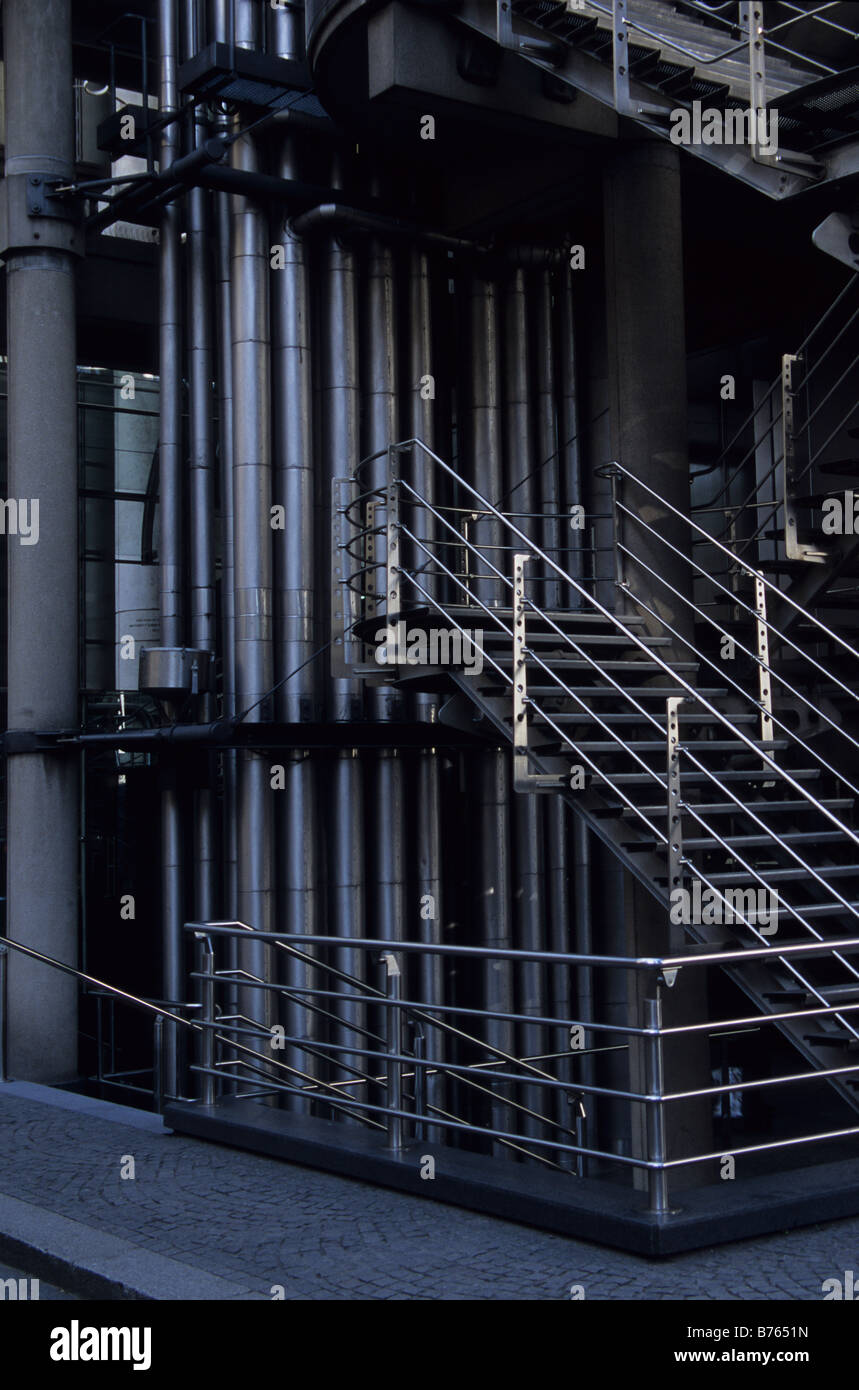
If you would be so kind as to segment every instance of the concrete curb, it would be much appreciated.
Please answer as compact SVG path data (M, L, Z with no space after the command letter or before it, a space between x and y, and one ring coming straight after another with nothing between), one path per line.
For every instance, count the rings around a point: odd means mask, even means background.
M28 1274L88 1300L260 1300L259 1292L186 1264L31 1203L0 1193L0 1260L26 1270ZM0 1104L5 1097L25 1100L164 1136L171 1134L158 1115L27 1082L0 1083Z
M261 1298L252 1290L136 1245L131 1242L0 1193L0 1259L84 1299L113 1300L244 1300Z

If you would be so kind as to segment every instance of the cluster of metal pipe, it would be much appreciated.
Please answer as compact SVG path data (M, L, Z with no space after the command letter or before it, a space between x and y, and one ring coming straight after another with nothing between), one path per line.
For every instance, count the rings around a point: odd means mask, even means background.
M383 485L386 445L409 433L455 457L465 476L506 510L525 515L546 548L568 546L559 513L580 498L571 274L546 264L481 270L444 247L386 238L382 230L310 213L297 219L242 195L196 187L164 209L161 226L161 642L199 647L218 654L222 713L255 722L436 720L439 697L329 675L332 484L371 455L369 486ZM447 932L485 945L590 949L588 840L560 805L512 795L508 750L499 747L462 757L432 749L405 756L396 747L362 755L345 740L336 753L222 752L220 822L213 786L196 792L192 823L184 822L176 787L168 782L162 794L164 995L178 999L186 992L182 919L237 918L257 930L333 934L344 939L335 961L346 974L365 979L366 957L347 943L368 933L393 941L418 929L427 941ZM159 0L160 106L166 116L178 109L177 65L210 39L300 59L304 42L300 16L293 8L268 10L254 0L216 0L209 32L199 0ZM319 152L288 119L270 118L263 131L242 133L231 143L231 168L295 180L305 174L330 185L332 205L350 172L348 146L332 148L326 181L318 177ZM236 946L236 1011L266 1030L276 1019L268 995L240 981L278 978L294 991L320 984L313 967L291 958L284 966L253 940ZM541 967L488 966L476 992L486 1009L542 1013L569 1007L568 994L549 1000ZM190 140L198 151L212 135L237 135L248 116L197 107ZM289 1035L311 1048L326 1024L294 994L281 1016ZM458 997L459 982L444 979L438 956L419 964L422 998ZM365 1010L344 998L336 1010L340 1041L357 1044ZM515 1039L509 1025L488 1022L489 1041L524 1055L536 1043L526 1026ZM162 132L161 170L195 150L180 147L178 121ZM468 823L473 856L467 872L448 844ZM299 1070L314 1072L314 1053L293 1042L284 1056ZM187 379L188 441L182 442L182 378ZM585 1017L589 982L581 980L576 1017ZM365 194L388 193L381 176L371 175ZM467 810L462 826L445 816L454 805ZM212 697L206 697L199 718L212 718ZM193 903L182 892L193 881Z

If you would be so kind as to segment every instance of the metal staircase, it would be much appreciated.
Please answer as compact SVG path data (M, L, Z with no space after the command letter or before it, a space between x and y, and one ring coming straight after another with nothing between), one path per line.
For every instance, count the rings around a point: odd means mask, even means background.
M599 0L595 3L557 0L464 0L456 19L521 58L540 67L559 82L591 96L667 139L680 113L718 112L710 133L688 144L689 152L775 198L785 198L856 172L857 160L859 76L855 14L851 5L832 3L808 7L778 3L667 3L663 0ZM755 113L747 146L710 138L729 112ZM757 131L777 112L778 150L757 138Z
M439 717L513 746L516 790L562 797L665 908L668 941L677 953L689 939L712 950L767 947L741 969L727 968L761 1015L776 1023L806 1060L855 1107L859 1082L859 955L843 943L855 937L859 910L859 836L854 817L859 785L859 740L854 736L859 652L755 569L617 463L610 465L617 611L596 597L598 583L569 575L562 552L551 556L532 537L529 520L504 514L417 439L389 449L387 486L353 494L340 514L351 535L341 536L343 633L363 646L353 670L376 682L434 688L447 678L454 688ZM434 633L458 634L481 659L448 666L420 663ZM820 642L791 636L767 617L768 598L790 609ZM816 946L807 958L781 956L778 945L800 942ZM830 667L818 653L825 642L839 655ZM541 594L558 595L562 600L544 608ZM692 597L703 585L710 603Z

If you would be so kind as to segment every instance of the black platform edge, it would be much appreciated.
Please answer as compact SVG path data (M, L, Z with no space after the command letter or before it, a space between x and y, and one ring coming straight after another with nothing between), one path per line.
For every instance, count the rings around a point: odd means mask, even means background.
M164 1123L176 1132L260 1153L315 1168L645 1256L660 1257L859 1214L859 1159L833 1162L681 1191L669 1216L655 1217L648 1212L646 1193L595 1180L564 1176L451 1149L432 1142L411 1143L400 1154L389 1151L380 1136L336 1123L272 1110L250 1101L227 1100L211 1106L173 1103L165 1108ZM435 1178L420 1178L423 1156L435 1159Z

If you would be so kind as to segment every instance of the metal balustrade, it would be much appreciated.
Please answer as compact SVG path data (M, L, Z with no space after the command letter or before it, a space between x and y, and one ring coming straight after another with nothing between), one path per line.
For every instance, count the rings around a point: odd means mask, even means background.
M771 1076L686 1089L672 1088L668 1079L680 1048L698 1036L714 1039L751 1029L830 1017L834 1009L828 1005L673 1025L663 1021L663 1002L685 972L730 965L739 970L773 956L801 962L827 949L818 943L645 957L511 950L374 938L351 943L381 966L384 983L377 989L313 957L320 984L302 991L304 1008L316 1008L340 997L331 977L382 1019L371 1045L315 1043L328 1056L330 1077L311 1077L302 1068L280 1061L271 1034L256 1049L237 1042L237 1030L217 1015L217 987L231 984L231 971L216 966L217 949L251 930L239 922L189 922L185 927L197 940L199 956L194 977L201 985L203 1006L199 1025L206 1039L200 1061L191 1063L202 1105L214 1106L224 1085L238 1080L253 1095L304 1103L315 1113L353 1120L385 1134L388 1148L397 1152L433 1141L482 1143L489 1152L497 1146L574 1178L597 1174L643 1174L653 1215L670 1215L670 1176L680 1169L719 1163L728 1152L736 1160L856 1139L859 1125L849 1124L683 1154L670 1152L666 1119L671 1107L699 1099L713 1105L741 1092L764 1093L855 1076L859 1063L818 1071L787 1070ZM584 968L600 972L632 972L641 979L641 1019L636 1023L487 1011L403 993L409 962L430 954L457 961L479 960L518 965L531 961L552 972ZM636 1152L620 1153L596 1139L596 1105L601 1099L625 1105ZM514 1037L517 1025L538 1026L546 1045L538 1056L515 1055L474 1030L500 1020ZM613 1085L585 1080L580 1073L586 1058L621 1058L625 1082ZM464 1089L470 1100L456 1113L434 1096L433 1083L441 1078ZM308 962L301 935L274 932L255 935ZM352 1079L333 1079L345 1046L363 1060ZM525 1087L540 1094L543 1108L536 1111L516 1098ZM313 946L323 950L342 945L340 937L317 936ZM436 1048L438 1037L459 1044L455 1056ZM260 979L254 982L262 990L279 991L282 986ZM301 1050L307 1042L297 1035L287 1039ZM841 1009L844 1014L859 1010L859 1001ZM469 1046L479 1055L464 1061ZM859 936L844 945L859 948Z
M855 173L857 158L854 61L855 28L849 8L839 3L816 4L809 9L794 5L766 6L756 0L718 6L650 0L590 0L584 4L555 0L497 0L494 5L464 0L456 19L490 39L667 139L677 112L716 111L720 120L742 124L747 136L704 142L700 137L685 142L691 153L775 198L791 197L816 183ZM770 140L770 122L778 120L778 140Z
M746 940L763 942L769 934L752 911L731 915L738 885L776 895L778 932L786 925L827 948L827 970L806 972L778 952L776 976L761 971L753 997L798 989L822 1008L830 1004L832 989L859 989L859 969L841 943L859 920L859 837L850 820L859 789L848 771L859 744L844 721L807 692L822 682L853 708L857 684L845 663L859 658L855 648L809 613L801 618L838 649L838 673L784 632L767 614L767 594L786 598L773 584L619 464L611 464L616 592L626 612L615 612L566 572L509 516L502 513L421 443L415 439L390 448L388 486L374 504L384 515L385 608L375 608L376 634L359 622L369 656L378 648L378 623L406 622L419 606L463 634L482 624L483 678L452 672L454 679L513 744L516 789L564 795L668 909L696 881ZM493 527L489 540L472 540L412 486L405 465L410 453L420 451L424 470L431 464L462 507L469 506ZM838 1031L809 1036L787 1027L794 1045L832 1077L831 1051L859 1039L853 1020L834 1013ZM532 595L546 575L577 598L576 608L545 610ZM691 596L693 575L746 624L742 636L714 607L701 607ZM733 644L749 671L738 680L706 639L707 633ZM752 592L748 601L709 573L724 563L735 565ZM675 540L629 504L634 490L675 526ZM822 751L795 717L799 707L830 733L834 748ZM438 542L428 545L414 516L428 509L434 518ZM692 938L712 945L719 937L709 923L690 923ZM659 706L653 705L646 678L663 680ZM570 765L586 774L584 793L570 785ZM706 667L717 688L700 687L694 674ZM692 741L679 734L681 720L699 726ZM576 687L567 676L568 664L591 684ZM640 597L629 577L637 571L650 600ZM682 617L666 621L661 593ZM771 819L786 811L791 821L783 833ZM349 581L359 590L368 571L359 567ZM591 620L598 630L572 627L573 618ZM649 564L632 533L652 547ZM677 528L688 538L677 545Z

